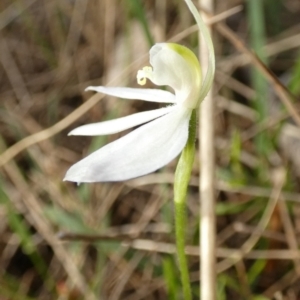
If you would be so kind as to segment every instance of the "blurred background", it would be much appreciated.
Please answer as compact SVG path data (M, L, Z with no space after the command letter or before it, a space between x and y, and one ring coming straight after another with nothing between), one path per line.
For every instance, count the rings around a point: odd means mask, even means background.
M0 300L73 299L182 299L179 274L174 253L174 233L172 185L176 160L154 174L124 183L104 183L76 185L62 180L67 169L87 154L126 133L94 138L86 137L67 137L68 132L77 126L159 107L157 103L130 101L83 92L88 85L136 86L136 72L148 63L148 51L154 43L172 40L187 46L198 53L197 31L184 32L195 23L183 0L0 0L0 275ZM218 285L218 299L300 299L300 256L298 251L300 240L300 131L278 97L273 85L256 69L254 64L218 31L214 30L214 41L217 64L214 90L216 133L216 166ZM224 22L248 48L252 48L295 97L293 101L295 114L299 113L300 79L300 2L296 0L216 0L215 14L229 12ZM195 300L199 294L199 259L198 252L199 202L198 183L200 162L196 157L188 197L189 224L186 229L191 280ZM237 6L235 13L228 11Z

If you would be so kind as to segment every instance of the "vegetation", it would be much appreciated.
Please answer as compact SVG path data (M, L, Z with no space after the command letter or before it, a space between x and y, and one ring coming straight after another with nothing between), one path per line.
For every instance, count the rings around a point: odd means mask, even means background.
M187 46L197 54L198 44L197 31L185 32L194 24L194 20L183 1L97 0L52 1L32 0L1 0L0 5L0 249L0 300L71 299L120 299L124 300L151 299L183 299L175 252L175 242L173 200L173 185L176 160L157 173L123 183L104 183L76 185L62 180L67 169L86 154L119 137L125 133L95 138L66 136L70 130L82 124L96 122L145 110L158 108L159 104L122 100L83 91L89 85L137 86L136 72L148 63L148 50L153 43L170 40ZM213 26L217 69L214 86L216 134L216 186L218 299L298 299L300 295L299 277L300 273L300 148L299 119L300 79L299 30L300 3L296 0L252 0L244 1L225 0L216 2L215 15L227 12L226 19ZM194 298L199 296L199 163L196 158L189 188L188 200L187 254ZM258 57L269 68L262 70ZM250 49L254 49L257 56L251 56ZM229 38L228 27L234 35ZM232 11L238 3L242 6Z

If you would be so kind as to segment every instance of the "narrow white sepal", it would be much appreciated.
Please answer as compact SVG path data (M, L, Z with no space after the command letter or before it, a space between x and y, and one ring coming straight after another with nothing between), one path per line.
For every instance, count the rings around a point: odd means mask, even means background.
M176 110L137 129L123 137L107 145L91 154L71 167L65 176L64 180L76 182L96 182L121 181L130 179L148 174L166 165L180 153L187 142L188 134L189 121L192 110L179 106Z
M86 87L85 91L94 91L121 98L125 99L140 100L155 102L166 103L176 103L175 95L167 91L156 89L131 88L123 87L111 87L95 86L91 86L87 88Z
M214 78L215 72L215 59L214 48L212 40L209 32L208 29L202 19L202 18L194 4L191 0L185 0L186 3L189 9L193 15L195 19L201 33L208 49L208 66L204 80L201 88L199 97L200 101L201 102L206 96L210 90L212 86Z
M102 122L89 124L78 127L71 131L68 135L72 135L91 136L105 135L117 133L125 130L148 122L171 112L176 109L176 106L171 106L167 107L154 110L147 111L134 114L120 118Z

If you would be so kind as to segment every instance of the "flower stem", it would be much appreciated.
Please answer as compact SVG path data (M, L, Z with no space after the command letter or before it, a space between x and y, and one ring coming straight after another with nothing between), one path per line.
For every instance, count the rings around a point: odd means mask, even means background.
M181 154L175 173L174 188L175 219L176 242L179 267L181 275L181 283L182 281L184 300L191 300L192 298L190 282L189 278L189 274L185 252L185 239L186 217L186 200L187 190L191 174L195 153L196 124L196 110L193 110L190 121L189 131L189 135L187 143Z

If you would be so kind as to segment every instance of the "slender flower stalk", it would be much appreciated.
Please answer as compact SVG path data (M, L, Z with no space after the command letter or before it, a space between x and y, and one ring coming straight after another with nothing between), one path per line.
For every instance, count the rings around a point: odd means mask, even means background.
M196 113L196 109L194 109L190 121L190 128L188 141L182 153L178 162L175 174L174 187L174 195L175 217L175 223L176 241L178 261L181 275L181 283L182 281L184 299L192 299L191 287L190 286L189 273L185 251L185 242L186 218L186 200L187 190L189 183L191 175L193 163L195 155L195 146L197 117Z

